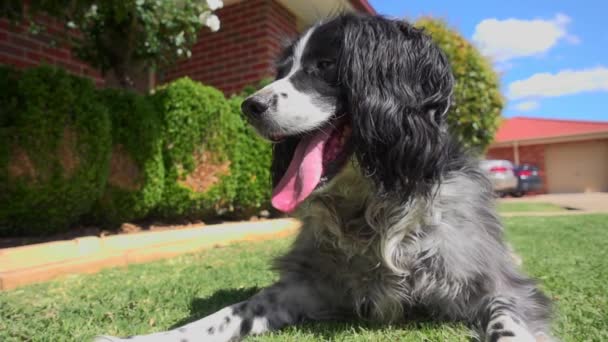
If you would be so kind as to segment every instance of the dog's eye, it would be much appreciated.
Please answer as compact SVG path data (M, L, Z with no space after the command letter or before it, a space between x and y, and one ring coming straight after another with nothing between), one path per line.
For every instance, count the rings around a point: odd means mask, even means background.
M334 66L335 62L332 60L319 60L317 63L317 68L320 70L326 70Z

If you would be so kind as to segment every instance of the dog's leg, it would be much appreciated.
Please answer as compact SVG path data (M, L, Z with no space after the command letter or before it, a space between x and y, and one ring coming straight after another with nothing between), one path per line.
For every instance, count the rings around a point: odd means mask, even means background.
M95 342L111 341L162 342L211 341L215 342L236 341L249 334L255 335L298 323L306 319L321 319L331 317L331 309L326 306L327 301L322 301L316 290L302 282L291 281L293 282L280 282L270 287L265 289L246 301L229 306L199 320L173 330L148 335L134 336L124 339L106 336L96 337Z
M529 326L525 322L513 300L503 297L494 297L489 303L481 318L482 326L486 342L524 342L551 341L550 337L543 332L537 331L531 331Z

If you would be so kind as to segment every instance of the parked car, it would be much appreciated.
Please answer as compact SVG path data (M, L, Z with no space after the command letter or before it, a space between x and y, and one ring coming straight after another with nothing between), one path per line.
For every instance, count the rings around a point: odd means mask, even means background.
M511 195L515 197L520 197L526 194L527 192L540 190L542 187L542 181L540 176L539 169L537 166L530 164L522 164L515 167L514 171L517 177L518 181L515 191L511 192Z
M518 179L514 171L514 166L509 160L482 160L480 163L480 167L485 171L492 182L495 190L501 197L511 193L517 190L518 183Z

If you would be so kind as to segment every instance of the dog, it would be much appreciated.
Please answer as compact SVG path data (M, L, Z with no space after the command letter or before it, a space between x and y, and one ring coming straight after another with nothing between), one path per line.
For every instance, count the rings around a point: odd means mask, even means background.
M261 136L273 142L273 160L271 168L273 181L272 205L302 220L302 228L289 251L273 264L280 276L278 281L247 300L227 307L209 316L171 331L132 337L128 341L233 341L307 321L350 319L389 323L426 317L442 321L461 321L472 327L479 340L491 342L553 340L550 331L551 303L530 278L518 270L503 239L503 229L495 210L492 186L478 166L478 162L450 135L446 121L455 82L446 56L423 31L403 21L377 16L342 14L317 24L305 32L278 57L276 80L247 98L242 104L243 114ZM99 337L96 341L121 341L114 337Z

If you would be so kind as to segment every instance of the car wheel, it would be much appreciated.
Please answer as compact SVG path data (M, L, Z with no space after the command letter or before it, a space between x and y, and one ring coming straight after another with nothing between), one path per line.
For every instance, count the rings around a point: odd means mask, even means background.
M524 196L525 193L522 191L517 191L510 194L514 197L516 197L518 198Z

